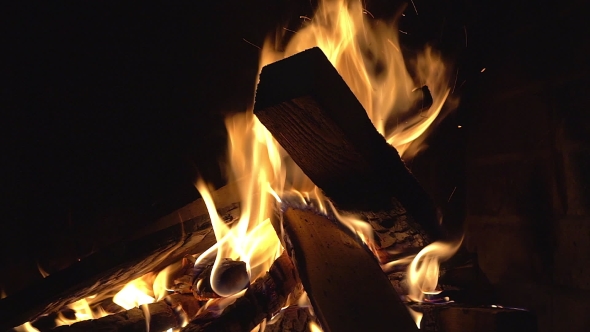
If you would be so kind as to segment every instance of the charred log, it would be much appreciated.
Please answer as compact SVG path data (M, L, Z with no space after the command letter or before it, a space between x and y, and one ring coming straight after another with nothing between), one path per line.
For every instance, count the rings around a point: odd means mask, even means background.
M275 222L275 229L283 241L295 265L304 287L310 299L317 317L324 331L390 331L393 325L399 331L417 331L416 326L402 302L370 251L332 221L312 211L296 210L289 207L282 215L281 223Z
M140 232L135 239L114 245L107 250L93 254L65 269L49 276L38 283L22 291L0 300L0 330L5 330L35 319L40 316L60 310L68 304L91 295L122 287L126 283L147 273L160 270L190 254L202 253L216 242L208 214L202 200L197 200L155 223L151 229ZM218 211L225 221L237 220L239 209L229 189L219 189L216 196L228 196L219 199L225 205Z
M258 118L308 176L317 185L342 209L366 210L381 209L389 204L394 196L435 241L441 236L435 207L429 196L406 167L395 148L388 144L371 123L363 107L338 73L319 48L313 48L266 66L262 70L256 96L254 111Z
M193 296L189 295L174 294L161 301L150 304L143 308L135 308L125 311L93 320L83 321L67 326L60 326L50 331L59 332L75 332L98 331L109 331L144 332L149 324L149 331L164 331L182 326L184 320L194 316L199 308L198 302ZM146 318L146 312L150 312L148 318Z

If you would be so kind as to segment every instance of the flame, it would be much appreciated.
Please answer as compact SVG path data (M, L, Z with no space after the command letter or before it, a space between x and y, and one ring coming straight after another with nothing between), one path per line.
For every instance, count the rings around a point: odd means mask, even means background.
M323 332L323 329L314 321L310 321L309 326L309 328L310 332Z
M318 45L323 51L364 107L377 130L405 157L411 157L419 151L425 132L440 114L449 94L449 71L441 57L436 51L428 47L414 58L405 61L399 45L396 23L370 20L360 1L328 0L320 2L313 18L306 20L305 26L294 34L285 48L268 38L261 52L260 67ZM313 204L323 213L330 211L374 250L371 226L355 217L338 212L323 196L321 192L292 160L250 110L248 112L234 115L225 119L228 135L228 182L239 183L238 189L242 204L240 220L229 226L217 214L215 205L205 181L199 179L196 185L206 204L218 243L199 258L196 264L210 255L216 255L211 281L212 289L221 296L229 296L239 291L241 286L229 287L222 285L217 274L221 262L225 259L245 261L250 280L254 280L266 271L282 250L279 240L270 223L273 207L287 196L304 204ZM432 104L422 106L423 96L421 92L425 84L432 95Z
M149 273L126 284L113 298L113 302L127 310L146 304L155 302L152 286L155 277L153 273Z
M313 19L305 17L304 26L294 34L286 46L267 40L261 52L260 67L315 46L323 51L364 107L377 130L406 158L414 157L420 150L428 128L443 115L443 105L450 105L449 69L438 52L428 46L412 58L404 58L399 42L396 22L387 22L371 19L363 8L361 0L320 0ZM330 211L374 250L371 227L355 216L339 212L323 196L321 192L291 159L249 109L245 114L238 114L225 119L229 137L228 156L228 176L230 182L239 183L238 189L242 204L240 219L231 225L226 224L218 215L208 187L202 178L195 183L206 204L218 243L201 255L197 261L215 255L214 269L211 275L211 284L214 291L225 298L212 300L201 309L224 308L244 293L239 284L233 289L219 283L218 268L223 259L241 260L245 263L249 279L253 280L263 275L283 249L270 221L275 204L287 197L306 205L313 204L322 213ZM438 274L438 261L452 255L459 245L435 243L427 247L417 255L410 265L408 274L413 290L410 295L414 299L422 299L424 293L435 291ZM162 299L167 293L167 276L170 272L166 269L157 274L151 273L130 282L114 296L113 301L125 309L142 306ZM76 320L59 319L63 325L79 320L97 318L105 313L91 310L91 300L82 299L69 306L76 311ZM432 96L432 105L423 105L422 86L427 86ZM36 331L29 323L19 326L21 331ZM322 331L313 321L308 328L313 331Z
M102 307L98 307L93 310L91 307L91 303L95 296L84 298L72 303L67 306L68 308L73 310L75 315L73 319L65 317L61 312L55 320L56 326L66 325L70 325L77 322L85 320L95 319L103 317L109 314Z
M19 326L13 328L14 331L17 332L39 332L39 330L32 326L30 322L27 322Z
M421 328L420 326L422 318L423 318L423 313L416 311L408 307L407 307L410 314L414 320L419 330Z
M403 157L410 158L420 151L426 131L440 114L443 107L449 96L451 72L439 53L428 46L414 58L404 59L399 42L396 22L386 22L372 19L362 7L362 1L346 0L326 0L320 2L316 12L311 20L306 20L306 26L295 34L282 52L275 51L278 45L268 39L262 52L262 64L267 64L310 48L317 46L323 51L364 107L369 117L377 129L399 152ZM422 107L423 95L417 90L426 85L429 89L433 99L431 107ZM450 107L456 106L453 100ZM414 72L413 78L409 71Z
M438 283L439 271L439 263L453 256L459 248L463 239L449 243L439 241L432 243L421 250L412 261L408 267L407 276L409 287L409 292L408 296L412 301L421 302L424 298L424 294L436 294L441 293L435 289Z
M133 280L126 284L113 298L113 302L127 310L147 304L162 300L168 293L168 276L172 273L173 265L171 265L157 273L148 273L141 277Z

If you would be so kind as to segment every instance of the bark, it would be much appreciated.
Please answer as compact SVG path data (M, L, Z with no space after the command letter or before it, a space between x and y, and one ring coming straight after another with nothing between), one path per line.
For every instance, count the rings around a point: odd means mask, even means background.
M255 114L292 158L310 178L319 187L341 208L368 211L389 206L392 197L396 198L434 240L441 237L436 210L429 196L406 167L395 148L388 144L371 123L363 107L319 48L312 48L262 68L254 109Z

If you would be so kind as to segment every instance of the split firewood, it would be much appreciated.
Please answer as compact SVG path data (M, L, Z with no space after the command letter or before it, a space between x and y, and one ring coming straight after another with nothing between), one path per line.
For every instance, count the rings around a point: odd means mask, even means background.
M281 214L282 220L275 220L273 224L295 266L304 288L309 297L315 313L323 329L328 332L355 331L391 331L394 326L397 331L417 331L417 327L372 253L352 236L333 221L313 211L288 208Z
M142 308L135 308L125 311L97 319L84 321L70 325L60 326L50 331L57 332L76 332L99 331L111 331L144 332L149 324L149 331L165 331L172 328L178 328L182 326L185 320L189 319L195 315L199 308L199 303L192 295L172 294L165 299L155 303L149 304ZM150 315L146 317L146 312Z
M182 329L183 332L200 332L204 331L217 332L232 331L230 332L246 331L250 331L265 319L269 319L281 309L285 305L288 295L294 291L299 283L298 277L291 261L284 252L271 266L268 273L264 276L254 281L246 291L244 295L236 300L233 304L226 308L220 316L216 316L210 312L206 311L196 316L187 326Z
M406 167L395 148L388 144L382 135L378 133L362 106L339 74L319 48L313 48L266 66L262 69L256 95L254 113L310 179L324 191L340 208L352 210L374 210L389 206L392 197L396 198L434 240L442 237L433 201Z

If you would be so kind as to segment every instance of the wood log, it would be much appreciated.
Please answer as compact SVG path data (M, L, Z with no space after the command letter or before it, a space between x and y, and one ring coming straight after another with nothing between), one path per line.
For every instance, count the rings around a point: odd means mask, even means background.
M298 277L291 261L284 252L271 266L268 273L263 277L253 282L243 296L239 298L231 305L224 310L222 314L218 317L209 312L204 312L200 314L192 321L187 326L182 329L183 332L219 332L230 331L234 332L245 331L250 331L265 319L268 319L275 314L285 305L288 295L294 291L299 283Z
M297 210L289 207L281 215L283 219L273 223L277 232L294 263L305 290L309 297L317 317L324 331L391 331L393 327L398 331L417 331L416 325L374 257L370 251L334 222L310 210Z
M371 123L363 107L330 62L319 48L312 48L264 67L261 72L255 100L254 113L313 182L317 185L341 208L363 210L379 209L387 205L394 196L435 241L441 236L436 210L430 197L406 167L395 148L388 144Z
M474 331L483 332L536 332L538 328L537 325L537 320L534 314L526 310L496 306L471 306L459 304L432 305L428 304L413 304L409 306L414 310L423 313L420 330L426 332L470 332Z
M147 273L160 270L173 262L180 261L185 255L203 252L216 242L212 229L210 219L203 201L200 199L161 219L154 228L139 233L134 239L111 246L108 250L95 253L61 271L55 273L26 289L0 300L0 330L6 330L63 308L68 304L97 293L120 288L126 283ZM218 211L224 220L237 220L240 210L232 188L221 188L214 197L221 203Z
M163 300L146 305L149 313L149 323L150 331L165 331L172 328L177 328L181 327L186 315L189 319L195 315L199 308L198 301L192 295L172 294ZM60 326L50 330L56 332L76 332L99 331L111 331L142 332L146 331L146 316L143 308L134 308L122 312L107 316L98 319L83 321L69 325Z
M264 330L266 332L310 332L310 323L315 320L315 319L308 308L296 306L290 306L280 311L279 315L267 323Z

